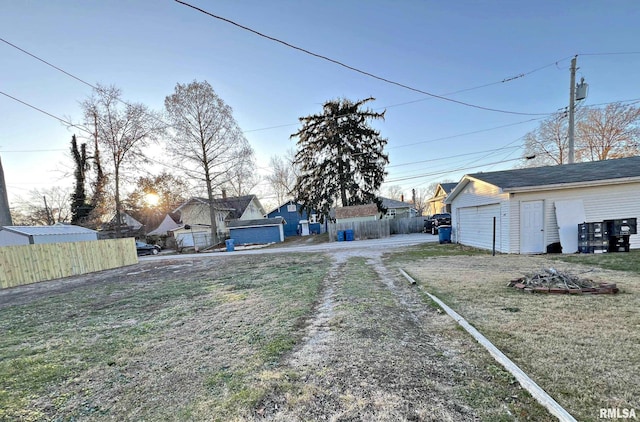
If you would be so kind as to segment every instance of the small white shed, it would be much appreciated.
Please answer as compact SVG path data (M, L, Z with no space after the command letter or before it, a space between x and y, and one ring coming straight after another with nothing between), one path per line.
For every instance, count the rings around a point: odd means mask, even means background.
M68 242L72 242L93 241L99 239L96 231L73 225L57 224L50 226L6 226L0 227L0 246L8 246Z
M497 252L508 253L544 253L549 245L560 242L560 233L557 214L567 216L566 204L571 204L573 215L568 215L575 230L575 238L577 242L577 224L584 222L594 222L613 219L636 218L640 220L640 156L619 159L471 174L464 176L445 201L452 209L452 237L455 242L484 249L492 249L495 235L495 247ZM630 235L631 248L640 248L640 239L638 235ZM562 252L573 252L565 248Z

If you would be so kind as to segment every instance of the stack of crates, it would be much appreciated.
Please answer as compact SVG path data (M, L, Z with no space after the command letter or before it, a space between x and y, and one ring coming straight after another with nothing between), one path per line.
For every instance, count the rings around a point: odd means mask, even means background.
M604 222L593 222L591 223L583 223L578 225L578 251L581 253L603 253L609 251L609 243L610 241L607 226Z
M627 219L606 220L599 222L583 223L578 225L578 252L583 253L625 252L629 252L630 240L630 235L637 234L637 222L636 218L625 218Z
M636 218L629 218L627 219L605 220L604 223L606 226L609 233L609 252L629 252L630 242L630 234L637 234L637 222Z

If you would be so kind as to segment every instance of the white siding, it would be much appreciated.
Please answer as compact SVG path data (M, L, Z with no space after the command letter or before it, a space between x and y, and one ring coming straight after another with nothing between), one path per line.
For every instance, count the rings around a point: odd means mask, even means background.
M502 193L497 187L478 181L470 181L453 200L452 207L453 240L459 243L458 232L461 226L460 215L470 214L469 208L480 207L499 203L501 207L500 214L500 235L496 242L496 250L505 253L520 253L520 203L524 201L544 200L544 241L546 246L559 241L559 237L554 205L556 200L583 199L587 222L626 218L635 218L640 221L640 182L613 185L539 191L522 193ZM464 235L464 244L481 245L491 245L493 233L482 230L471 237ZM640 235L635 234L630 237L631 248L640 248ZM484 212L479 210L479 216Z
M29 236L17 233L11 232L7 230L0 230L0 246L8 246L25 245L29 245Z
M501 208L500 204L494 204L492 205L487 205L471 207L457 208L457 212L459 216L458 235L459 243L483 249L493 249L493 223L495 217L496 225L496 251L503 251L501 231Z
M493 233L493 222L492 217L496 215L499 226L496 230L496 251L506 253L510 253L509 232L510 225L508 213L509 209L508 204L509 195L502 193L499 188L489 184L477 181L470 181L454 199L451 205L452 211L453 241L465 244L488 249L492 249ZM464 234L464 241L459 240L459 231L465 227L461 225L461 217L474 216L482 221L471 222L477 226L475 232ZM489 219L487 213L492 213ZM463 224L468 227L466 220ZM492 208L483 208L487 206L492 206Z

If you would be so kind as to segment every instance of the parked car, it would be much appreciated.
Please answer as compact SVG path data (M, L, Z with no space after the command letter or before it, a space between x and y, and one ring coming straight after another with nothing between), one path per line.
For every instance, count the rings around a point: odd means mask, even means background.
M425 232L429 232L434 235L438 233L438 227L445 225L451 225L451 215L448 213L438 213L440 214L435 214L430 217L425 222Z
M156 255L158 254L161 248L157 245L151 245L140 241L136 241L136 245L137 253L138 256L143 255L150 255L148 254Z

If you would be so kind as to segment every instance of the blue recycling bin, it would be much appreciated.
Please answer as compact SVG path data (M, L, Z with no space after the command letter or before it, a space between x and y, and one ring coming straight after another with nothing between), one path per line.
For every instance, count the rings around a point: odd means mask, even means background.
M234 243L234 239L228 239L225 241L226 245L226 250L227 252L231 252L235 250Z
M438 227L439 242L440 244L447 243L451 243L451 233L452 227L450 226L444 225Z
M354 230L353 230L350 229L345 231L345 240L348 241L354 241Z
M340 242L345 240L345 231L341 230L338 230L337 233L337 241L339 241Z

